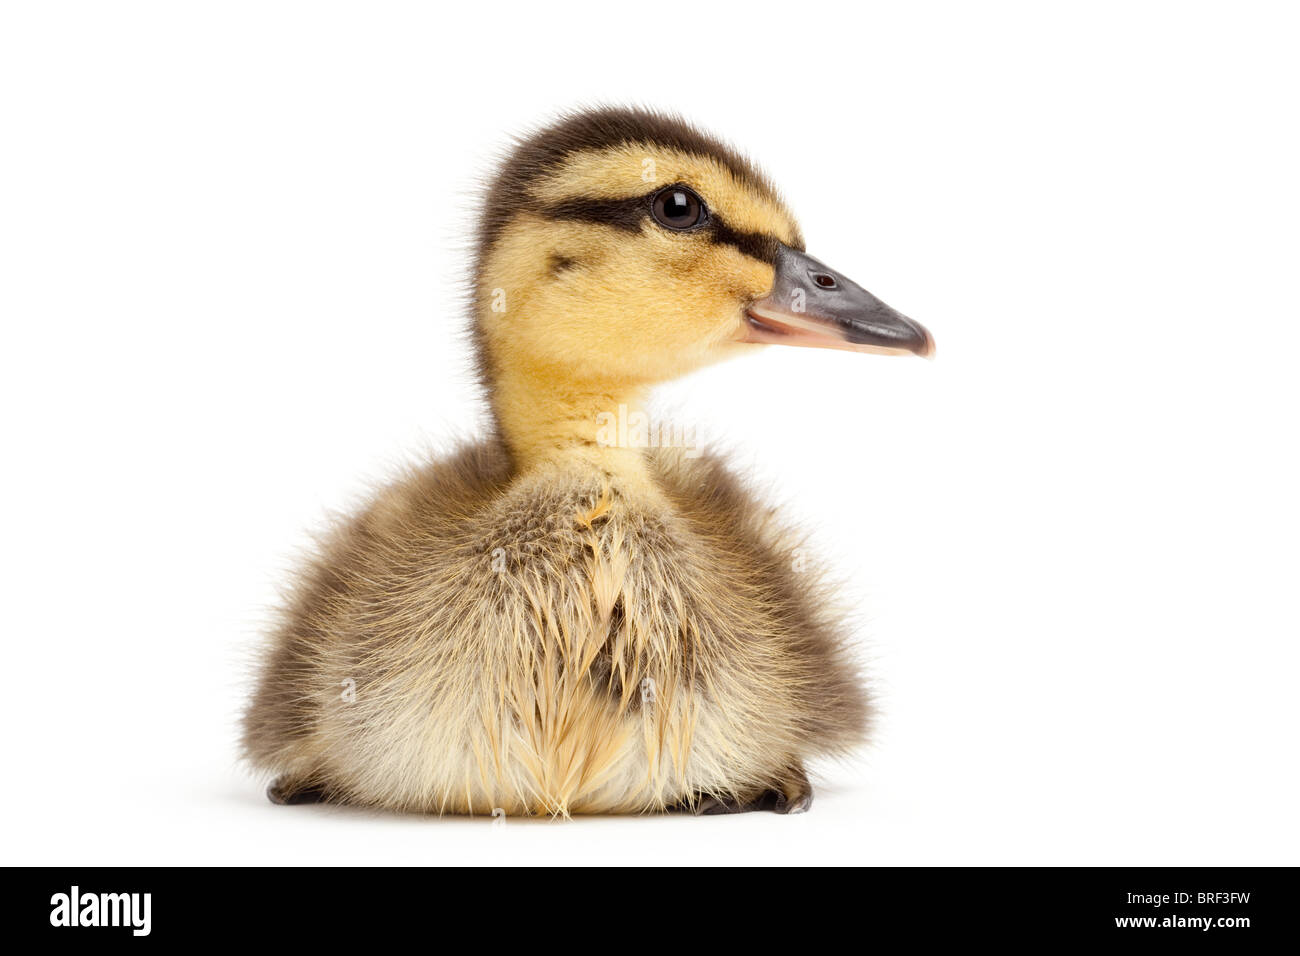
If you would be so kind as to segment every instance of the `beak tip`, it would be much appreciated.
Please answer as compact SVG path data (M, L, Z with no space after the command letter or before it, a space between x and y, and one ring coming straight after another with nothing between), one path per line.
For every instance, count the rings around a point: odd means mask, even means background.
M928 330L922 329L924 337L923 341L914 351L917 356L927 360L933 361L936 353L936 345L933 337Z

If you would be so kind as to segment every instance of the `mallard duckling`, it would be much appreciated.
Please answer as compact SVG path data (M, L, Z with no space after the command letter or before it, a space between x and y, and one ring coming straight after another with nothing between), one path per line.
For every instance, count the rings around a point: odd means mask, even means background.
M335 534L301 579L270 646L245 723L244 747L254 766L276 777L267 794L276 802L330 800L396 810L497 815L808 809L812 794L804 766L813 755L844 753L863 738L868 706L843 630L782 529L719 460L624 437L609 422L643 410L650 386L765 343L930 355L930 333L807 253L796 222L770 183L735 152L678 119L639 109L603 109L570 115L515 147L486 195L473 272L473 331L494 425L492 436L397 480Z

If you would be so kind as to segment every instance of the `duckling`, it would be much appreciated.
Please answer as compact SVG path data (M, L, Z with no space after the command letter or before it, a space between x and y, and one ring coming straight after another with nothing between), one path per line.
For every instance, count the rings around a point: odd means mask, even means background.
M516 144L486 193L474 257L471 331L493 424L486 438L403 476L334 532L298 580L268 647L244 725L243 748L252 765L274 779L267 793L274 802L334 801L399 811L482 814L804 811L813 797L805 767L811 757L848 752L864 738L869 708L845 629L791 536L718 457L622 436L609 422L642 414L651 386L768 343L929 356L935 347L929 332L806 252L799 228L774 186L740 154L679 118L644 109L604 108L573 113Z

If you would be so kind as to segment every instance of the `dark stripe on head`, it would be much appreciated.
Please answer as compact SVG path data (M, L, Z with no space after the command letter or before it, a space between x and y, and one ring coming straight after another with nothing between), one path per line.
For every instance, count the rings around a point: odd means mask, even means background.
M569 220L610 226L627 232L639 232L644 222L652 221L650 213L653 194L641 196L611 199L576 198L543 207L540 212L547 218L558 221ZM711 243L731 245L743 254L770 264L775 264L780 240L766 233L740 231L733 228L714 212L710 210L708 222L698 229Z
M713 218L713 242L731 245L746 255L775 266L780 241L775 237L764 233L736 231L720 219Z
M647 197L636 196L624 198L608 199L576 198L567 200L544 207L541 211L546 218L559 221L568 220L606 225L630 232L638 232L649 211Z

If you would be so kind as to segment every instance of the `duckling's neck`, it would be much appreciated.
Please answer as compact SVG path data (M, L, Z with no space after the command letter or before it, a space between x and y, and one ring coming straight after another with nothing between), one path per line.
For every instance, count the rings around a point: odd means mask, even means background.
M493 403L499 429L511 453L518 474L543 467L558 466L601 473L624 483L651 483L644 443L625 440L627 419L643 414L649 390L643 385L612 381L595 383L572 381L548 368L499 369Z

